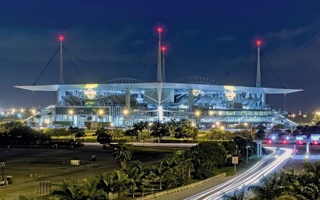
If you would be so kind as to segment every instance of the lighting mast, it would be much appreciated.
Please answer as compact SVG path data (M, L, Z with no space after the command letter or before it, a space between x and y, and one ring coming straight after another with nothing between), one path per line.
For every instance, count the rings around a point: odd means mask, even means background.
M162 83L163 81L162 70L162 66L161 51L161 33L163 32L163 28L161 27L157 27L158 37L158 56L157 71L157 82Z
M256 42L257 48L257 67L256 82L256 87L261 87L261 74L260 59L260 47L262 43L262 41L261 40L257 40Z
M60 58L59 73L59 84L63 84L64 83L63 74L63 45L62 43L64 39L64 36L62 35L60 35L58 39L59 39L60 43Z
M161 46L162 58L162 74L163 82L165 82L165 60L164 56L165 52L167 49L167 47L165 46Z

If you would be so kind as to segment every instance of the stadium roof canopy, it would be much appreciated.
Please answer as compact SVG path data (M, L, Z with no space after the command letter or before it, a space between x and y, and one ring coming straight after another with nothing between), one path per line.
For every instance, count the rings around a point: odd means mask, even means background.
M43 85L16 86L13 87L33 91L56 91L61 90L84 89L97 89L101 90L106 89L153 89L155 88L182 89L189 90L187 89L197 90L220 91L230 90L235 91L243 91L258 92L262 92L266 94L286 94L303 91L303 89L286 89L276 88L254 87L239 86L221 85L215 85L197 84L175 83L160 83L155 82L151 83L127 83L95 84L65 84Z

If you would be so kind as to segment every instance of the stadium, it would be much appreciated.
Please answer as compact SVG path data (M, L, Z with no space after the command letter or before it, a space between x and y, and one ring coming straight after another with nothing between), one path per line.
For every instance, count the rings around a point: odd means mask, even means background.
M57 100L55 105L49 106L38 111L39 117L34 119L38 124L50 126L69 123L74 126L84 127L89 123L93 126L97 126L98 123L108 123L113 126L121 127L125 127L141 121L147 121L151 123L155 121L167 122L172 120L189 119L193 121L197 127L205 129L222 124L227 128L233 128L237 125L244 124L247 126L252 126L258 124L263 124L268 127L278 124L283 124L289 128L296 125L280 113L272 109L266 101L266 95L280 94L285 95L301 91L300 89L265 88L261 86L260 51L261 41L257 41L257 66L256 87L237 86L227 85L218 85L210 79L199 77L188 77L182 82L175 82L171 83L165 82L165 47L161 46L161 39L162 27L157 28L158 38L157 80L154 82L146 82L132 78L124 78L114 79L101 84L63 84L63 52L62 36L60 39L60 59L59 84L49 85L38 85L14 86L17 88L33 91L57 92Z

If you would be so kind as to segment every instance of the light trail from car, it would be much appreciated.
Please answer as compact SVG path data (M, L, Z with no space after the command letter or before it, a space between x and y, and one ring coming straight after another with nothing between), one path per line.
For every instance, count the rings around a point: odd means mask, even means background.
M258 184L264 177L282 167L285 163L290 157L293 151L292 149L284 148L279 149L285 152L275 158L275 148L271 147L266 147L274 150L274 153L271 154L262 159L249 169L238 175L232 179L211 188L202 192L189 197L184 200L193 200L200 199L211 200L215 200L220 199L227 194L231 194L236 191L240 189L248 187L248 186Z

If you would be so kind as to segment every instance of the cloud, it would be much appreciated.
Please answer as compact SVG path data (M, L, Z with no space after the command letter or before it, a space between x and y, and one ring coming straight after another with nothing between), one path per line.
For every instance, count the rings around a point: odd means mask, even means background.
M224 36L217 38L213 40L213 43L224 42L236 42L236 38L233 36L228 35L224 35Z
M305 26L307 27L300 27L293 29L282 29L277 31L273 31L269 32L264 35L264 38L272 40L276 39L285 40L290 40L296 37L301 36L301 35L310 31L311 27Z

